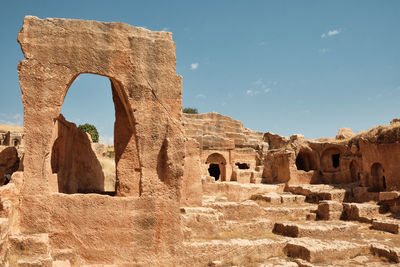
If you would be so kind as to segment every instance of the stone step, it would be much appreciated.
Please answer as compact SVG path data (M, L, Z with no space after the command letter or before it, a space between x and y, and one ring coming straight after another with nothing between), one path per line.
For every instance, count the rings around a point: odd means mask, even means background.
M373 219L378 215L379 215L380 207L379 205L367 203L343 203L343 218L347 220L354 220L362 222L372 223Z
M283 193L285 186L285 184L251 184L253 183L246 184L242 184L235 182L230 181L228 182L215 182L211 183L205 182L203 184L203 194L206 195L225 196L228 201L242 201L249 200L252 195L257 194L263 194L272 192L279 193Z
M374 243L370 245L370 248L372 253L381 257L387 258L389 260L396 263L399 263L400 255L400 248L396 247L389 247L381 244L375 243Z
M200 240L204 241L209 240L223 240L235 238L265 238L273 236L272 231L274 223L272 221L264 219L257 219L259 220L241 221L223 220L209 224L205 223L196 225L198 226L194 228L192 224L191 227L184 227L184 236L185 240L190 241Z
M334 260L349 259L359 255L365 255L369 253L369 248L367 244L360 244L352 242L337 240L322 241L322 240L305 237L293 239L288 242L284 249L287 256L296 258L300 258L308 261L314 263L329 263Z
M196 208L188 208L184 207L186 208L181 208L181 219L183 228L183 232L185 240L189 240L197 236L213 236L217 233L218 229L219 222L223 219L224 215L216 210L211 208L200 207Z
M400 220L390 219L374 219L372 222L372 229L379 230L395 234L399 234L400 222Z
M246 201L242 202L216 202L207 204L206 207L212 208L224 214L224 218L227 220L250 220L256 218L262 218L265 214L263 208L253 201Z
M223 196L215 196L217 195L212 196L204 195L202 199L202 204L204 205L208 203L219 202L228 202L227 197Z
M287 220L307 220L307 216L311 213L315 212L315 206L301 206L299 207L268 207L264 208L264 217L269 219L282 220L282 219Z
M343 206L341 202L334 201L330 200L322 200L318 205L317 214L317 218L321 220L340 220L342 216L343 210Z
M343 235L345 234L348 235L352 233L358 229L358 225L354 223L349 222L335 221L321 221L319 222L305 222L301 223L295 222L279 222L275 223L273 231L276 235L277 234L290 237L323 237L330 236L328 237Z
M338 189L333 186L324 184L318 184L312 185L309 184L305 185L289 185L286 190L294 194L298 194L306 196L306 201L313 203L318 203L322 200L332 200L342 202L345 200L346 193L346 189Z
M254 240L240 239L218 240L212 240L204 242L183 242L183 249L186 251L187 255L182 258L182 262L180 266L211 266L210 263L217 261L224 266L231 266L235 265L248 266L252 266L251 263L261 261L274 256L283 256L282 251L287 241L284 237L279 239L262 239Z
M251 200L262 200L268 203L275 204L281 204L292 203L301 204L305 202L305 196L301 195L297 195L285 193L277 194L279 193L268 193L266 194L256 194L251 196Z
M270 232L272 233L272 231L274 224L271 220L265 219L254 219L256 220L246 221L235 221L231 220L221 221L219 226L218 227L218 231L225 232L233 232L240 233L244 235L253 233Z

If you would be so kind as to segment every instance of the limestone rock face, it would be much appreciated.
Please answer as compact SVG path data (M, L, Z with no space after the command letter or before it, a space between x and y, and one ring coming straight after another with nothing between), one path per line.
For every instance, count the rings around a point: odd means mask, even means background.
M355 135L353 131L349 128L342 128L340 129L339 129L338 133L335 138L336 139L340 140L350 138L354 136Z
M180 234L178 211L184 160L184 139L181 118L181 77L176 74L175 44L169 32L155 32L121 23L107 23L92 21L61 19L42 19L26 16L18 37L25 59L19 63L18 67L24 112L25 153L24 158L24 180L21 193L20 231L27 234L48 233L53 250L72 249L80 265L101 263L128 264L134 260L137 265L173 265L175 248L179 244ZM116 116L114 132L116 167L116 197L90 194L65 195L53 190L51 185L54 178L51 166L51 152L57 137L55 123L70 85L82 73L90 73L108 77L110 81Z

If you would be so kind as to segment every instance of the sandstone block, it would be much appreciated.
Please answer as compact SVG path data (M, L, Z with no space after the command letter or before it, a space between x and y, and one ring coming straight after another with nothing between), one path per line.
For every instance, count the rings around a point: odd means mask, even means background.
M379 192L379 201L388 201L398 199L400 196L400 192L398 191L393 191L389 192Z
M283 222L275 223L273 231L275 234L279 234L284 236L293 237L310 237L321 236L319 237L336 236L351 233L356 230L357 230L358 226L354 223L338 221L339 222L309 222L305 223L289 222Z
M342 203L334 201L328 200L324 200L319 203L317 212L318 216L319 219L326 220L338 220L341 218L343 209Z
M270 193L266 194L260 194L251 196L251 200L262 200L269 203L274 204L280 204L282 203L282 199L280 195L275 193Z
M372 243L370 247L372 253L381 257L387 258L389 260L394 262L399 263L400 255L400 248L394 247L390 247L380 244L376 243Z
M349 259L361 254L366 254L368 251L368 247L369 246L340 240L334 240L327 242L315 239L304 237L305 238L300 238L289 241L284 250L287 256L292 257L300 258L306 260L310 262L329 262L333 260L344 259Z
M286 194L282 194L281 197L281 202L284 203L295 203L296 201L296 196L294 195Z
M10 247L11 245L10 251L12 255L15 255L20 258L28 256L37 256L41 255L46 256L49 254L49 239L47 234L35 234L31 235L14 235L9 237Z
M392 233L395 234L399 234L400 220L373 220L372 223L372 228L374 229Z
M343 214L345 219L350 220L355 220L363 222L372 222L372 220L379 212L380 206L374 204L364 203L343 203L343 210L344 210Z

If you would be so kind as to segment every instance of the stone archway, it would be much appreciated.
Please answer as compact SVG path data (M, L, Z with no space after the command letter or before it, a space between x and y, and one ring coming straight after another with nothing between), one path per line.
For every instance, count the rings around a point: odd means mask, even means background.
M212 153L214 154L209 155L205 163L206 164L208 165L208 169L207 169L210 176L214 177L216 181L226 181L226 161L222 154L216 153Z
M372 164L371 169L371 177L372 181L370 181L370 188L371 186L374 191L386 191L387 186L386 185L386 180L385 171L382 165L381 164L376 162L377 163Z
M182 79L176 73L175 44L172 39L172 34L167 32L155 32L121 23L107 23L94 21L42 18L26 16L18 37L25 59L19 62L18 69L24 109L24 132L25 136L24 177L20 196L21 200L19 222L19 229L27 234L49 233L49 244L61 244L59 237L69 241L68 248L73 249L77 257L86 258L90 257L92 262L118 262L132 257L144 265L167 265L181 240L179 218L180 183L183 175L184 153L184 137L181 120L182 112L181 97ZM82 72L100 75L110 78L116 112L116 117L114 134L117 165L116 197L90 194L65 195L51 190L52 171L51 164L52 145L57 136L54 125L59 116L64 99L71 84ZM86 240L85 251L77 249L81 246L80 240ZM53 220L64 222L54 227ZM149 256L149 248L156 252ZM95 227L101 221L103 227ZM93 238L87 239L88 231ZM97 250L101 245L103 254ZM109 229L113 229L112 238ZM62 237L56 233L64 233Z

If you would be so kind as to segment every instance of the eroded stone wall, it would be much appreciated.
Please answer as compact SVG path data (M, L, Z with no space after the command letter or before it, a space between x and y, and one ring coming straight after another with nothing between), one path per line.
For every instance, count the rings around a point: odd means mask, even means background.
M219 171L219 176L216 180L227 181L237 181L241 183L249 183L253 181L261 182L262 168L262 164L260 155L261 151L267 148L268 144L263 141L263 133L244 128L242 123L229 117L212 112L214 113L196 114L184 114L183 117L185 135L196 140L199 144L201 148L202 175L206 176L210 174L211 169L218 165Z
M181 77L175 74L175 45L169 32L154 32L120 23L107 23L92 21L61 19L44 19L28 16L24 20L18 39L26 59L20 62L18 66L24 111L25 157L24 162L24 181L22 185L19 228L22 235L47 234L53 251L70 249L75 258L70 260L77 264L102 264L107 263L122 264L135 263L145 265L173 265L175 252L180 240L179 211L180 185L183 173L184 153L184 138L181 123ZM80 73L93 73L110 78L116 112L115 134L115 148L117 171L116 197L92 194L80 194L68 195L52 192L51 187L53 175L51 165L52 147L56 141L55 124L69 87Z

